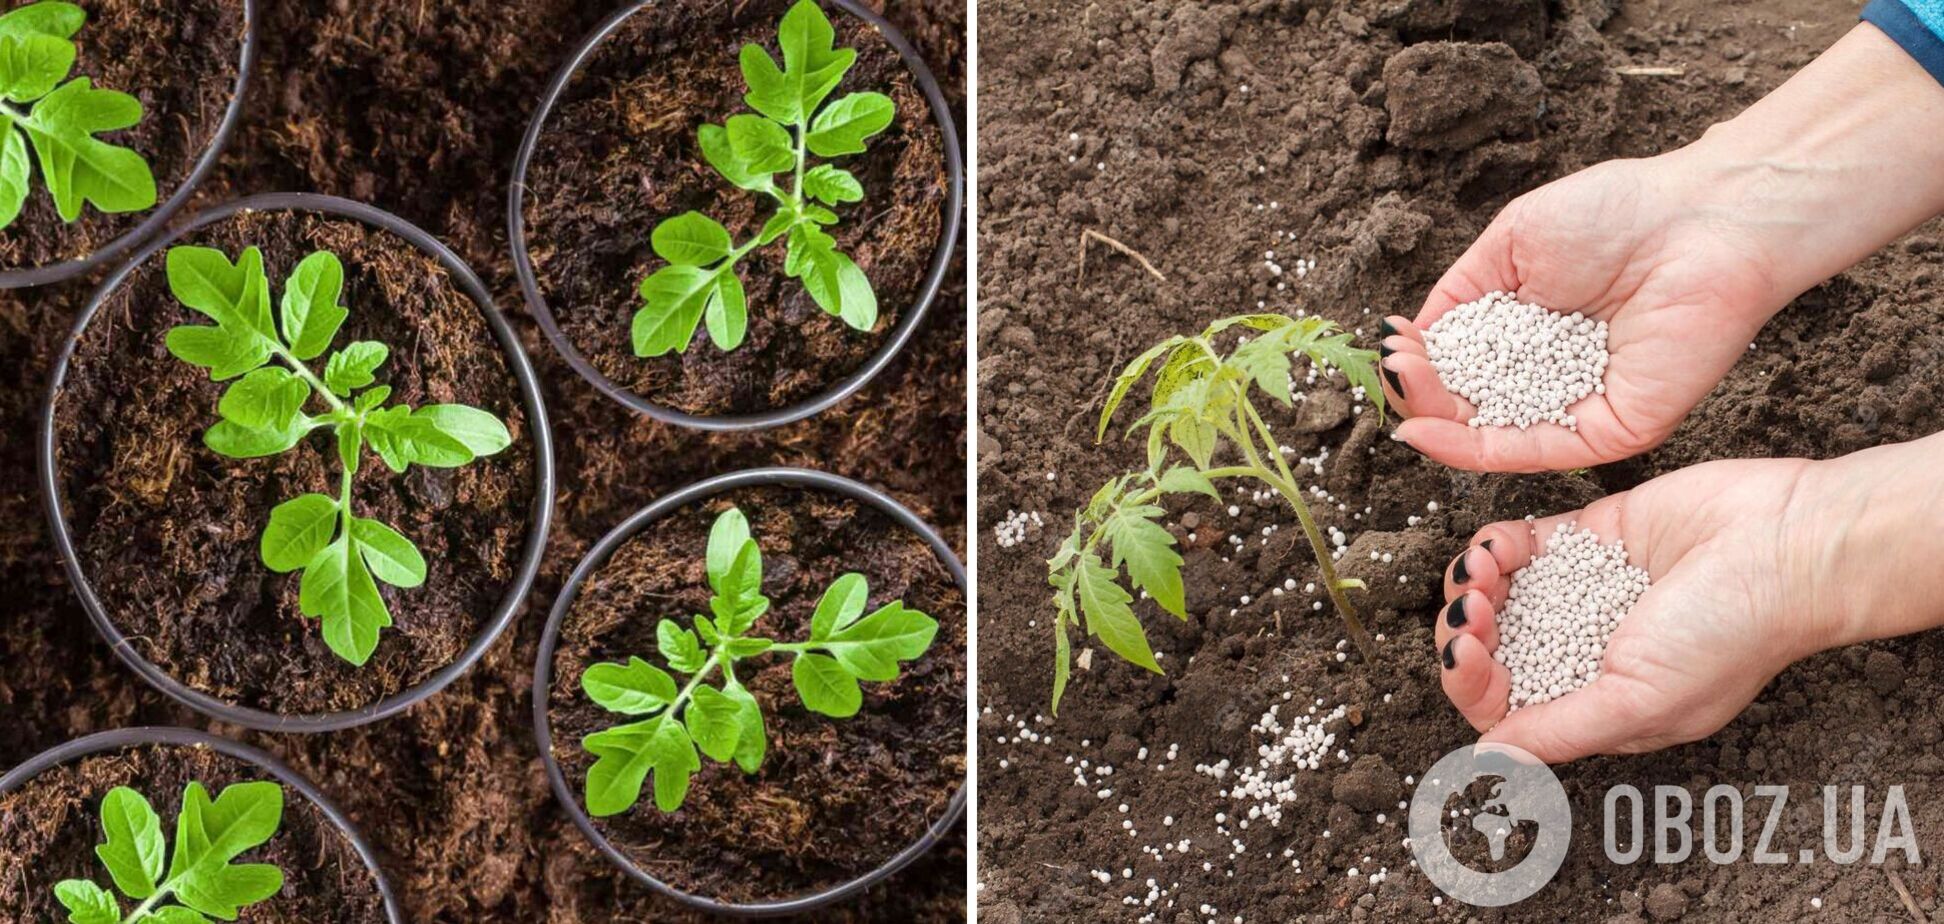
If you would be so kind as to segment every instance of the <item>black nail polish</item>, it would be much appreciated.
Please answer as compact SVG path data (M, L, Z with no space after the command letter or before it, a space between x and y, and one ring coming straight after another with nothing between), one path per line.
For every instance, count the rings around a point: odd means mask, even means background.
M1389 347L1385 344L1380 342L1379 346L1380 360L1388 357L1397 351Z
M1488 539L1481 542L1480 546L1487 551L1490 552L1492 548L1492 544L1494 540Z
M1456 640L1455 638L1448 641L1442 652L1442 660L1444 667L1448 670L1455 669L1455 661L1454 648Z
M1445 620L1449 628L1458 629L1464 626L1468 621L1463 606L1464 596L1453 600L1447 609L1445 615Z
M1380 323L1380 337L1387 337L1399 333L1387 318Z
M1397 373L1386 367L1380 367L1385 378L1389 382L1393 389L1400 398L1405 397L1405 392L1401 384L1401 381Z
M1462 585L1468 582L1470 576L1466 564L1466 559L1469 553L1469 548L1455 558L1452 568L1452 575L1454 583Z

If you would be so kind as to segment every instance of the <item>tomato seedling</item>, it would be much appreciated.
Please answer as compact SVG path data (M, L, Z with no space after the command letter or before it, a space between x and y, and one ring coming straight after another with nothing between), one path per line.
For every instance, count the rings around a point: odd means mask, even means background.
M137 904L125 917L116 894L88 879L68 879L54 885L55 898L68 910L70 924L210 924L211 918L234 921L243 907L267 900L283 888L284 874L275 864L233 863L242 853L266 843L279 832L283 809L283 789L273 782L250 782L227 786L213 801L201 782L191 781L186 786L177 822L173 853L165 870L164 857L167 847L159 817L142 794L128 787L115 787L100 803L100 820L105 840L94 849L118 893Z

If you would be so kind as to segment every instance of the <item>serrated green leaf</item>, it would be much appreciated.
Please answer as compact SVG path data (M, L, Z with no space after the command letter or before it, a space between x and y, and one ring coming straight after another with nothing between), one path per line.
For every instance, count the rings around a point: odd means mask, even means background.
M861 201L864 196L863 187L856 177L848 171L828 164L823 164L811 169L805 174L803 188L807 195L831 205Z
M46 35L17 36L0 34L0 98L19 103L31 102L47 95L69 74L76 60L76 49L73 43L64 38Z
M1377 364L1380 357L1376 351L1357 348L1351 345L1352 336L1346 333L1320 339L1304 351L1314 361L1326 363L1342 371L1351 385L1363 388L1366 399L1372 402L1381 417L1386 411L1385 398L1378 377Z
M366 565L376 579L390 585L408 589L420 586L424 583L428 567L421 553L409 539L388 525L374 519L358 517L353 519L351 534Z
M704 685L696 688L688 705L684 711L684 717L690 737L701 751L713 760L726 762L732 759L740 739L741 730L739 722L742 706L718 689Z
M679 691L675 680L666 673L638 657L630 657L626 664L607 662L591 665L582 673L581 687L593 701L609 711L630 715L644 715L662 709L677 698Z
M834 251L836 244L834 237L813 226L799 223L791 226L787 245L785 268L786 274L794 278L803 277L811 268L815 267L823 256Z
M336 532L340 512L336 499L319 493L308 493L282 503L273 509L260 541L260 555L266 566L276 573L287 573L303 567L330 543Z
M856 678L833 657L816 653L798 655L792 666L793 684L807 709L835 718L848 718L855 715L862 706L862 693Z
M1069 622L1073 621L1071 599L1061 594L1059 609L1055 622L1056 652L1054 670L1053 688L1050 711L1053 716L1057 717L1059 705L1070 679L1072 657L1067 628Z
M287 370L276 366L266 366L252 370L229 386L219 401L218 411L222 418L247 429L285 431L295 422L311 392L310 386Z
M340 397L348 396L355 390L370 385L375 379L375 372L389 357L389 348L385 344L373 341L355 341L329 356L323 376L325 386Z
M159 819L146 798L131 788L118 785L101 802L100 814L105 840L94 850L122 893L133 899L146 899L154 895L164 868L166 846Z
M1168 428L1169 438L1177 446L1187 453L1198 469L1205 470L1210 467L1218 435L1213 425L1199 418L1184 416L1172 421Z
M705 616L697 615L694 619L695 630L705 644L712 646L720 644L721 638L712 620Z
M1088 552L1081 557L1076 574L1076 590L1088 632L1100 638L1103 644L1129 662L1158 674L1162 672L1152 653L1143 628L1130 607L1132 597L1117 583L1117 572L1105 565L1096 553Z
M723 126L704 124L698 131L698 145L705 159L724 178L737 187L755 191L765 191L775 188L771 175L757 171L735 151Z
M726 125L728 141L739 164L750 172L758 174L771 174L794 169L796 162L794 143L785 127L764 117L750 114L739 114L728 119Z
M815 609L811 623L810 637L813 642L829 638L836 630L850 625L863 615L867 604L868 592L867 578L855 572L842 575L829 586Z
M122 916L120 907L113 895L91 881L72 879L58 882L54 888L55 897L69 912L67 920L72 924L121 924Z
M1121 508L1105 525L1105 531L1112 548L1111 566L1118 567L1124 563L1134 586L1145 591L1165 610L1181 618L1186 619L1184 588L1180 570L1183 560L1174 550L1175 538L1155 520L1164 512L1161 507L1144 505Z
M313 359L325 352L348 316L348 310L339 303L343 291L345 274L342 263L336 255L326 250L307 255L286 281L280 306L283 333L292 355L301 360Z
M691 266L671 265L659 270L644 280L640 290L644 303L632 321L632 341L636 355L644 357L660 356L672 352L685 352L701 319L707 299L715 289L716 273Z
M673 670L688 674L692 674L700 670L706 662L706 657L699 642L693 632L671 619L664 618L657 624L657 639L659 652Z
M368 661L376 646L381 630L392 625L392 619L362 555L354 554L349 537L340 537L318 553L307 565L301 578L300 611L305 615L321 619L323 638L330 649L351 664L361 666Z
M363 436L392 471L403 473L411 464L440 468L456 467L472 461L476 456L470 446L442 428L440 420L424 413L428 408L413 410L400 405L366 414ZM490 446L491 440L481 444Z
M664 221L656 226L651 235L651 244L656 254L672 264L702 267L711 265L729 256L734 248L729 232L717 221L697 211L690 211Z
M1290 380L1292 364L1281 345L1281 339L1273 336L1261 336L1239 346L1230 354L1229 363L1253 381L1257 387L1286 406L1293 402Z
M360 392L354 399L353 406L357 411L368 411L384 403L392 393L391 387L386 385L377 385Z
M1162 353L1174 348L1182 342L1181 337L1171 337L1136 357L1123 368L1111 390L1099 418L1096 441L1103 439L1112 417L1133 385L1143 377L1150 366Z
M157 201L157 186L149 165L140 153L96 139L95 134L132 127L142 119L142 106L134 96L116 91L94 89L90 79L82 76L59 87L35 104L30 120L21 123L39 157L43 178L64 222L77 221L85 202L110 215L150 209Z
M816 116L806 140L807 147L817 155L827 158L866 152L865 141L887 128L895 118L895 105L889 96L875 92L852 93L833 102Z
M720 349L726 351L733 350L742 344L747 332L747 301L743 284L732 269L720 274L715 288L708 297L704 313L705 324L713 343Z
M1162 491L1170 493L1199 493L1220 501L1221 496L1213 484L1204 474L1191 467L1177 465L1170 468L1158 479L1157 485Z

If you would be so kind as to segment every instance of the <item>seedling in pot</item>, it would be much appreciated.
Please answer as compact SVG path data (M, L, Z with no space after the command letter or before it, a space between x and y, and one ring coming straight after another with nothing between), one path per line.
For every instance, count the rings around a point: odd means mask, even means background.
M273 864L233 863L241 854L270 840L280 828L283 808L282 787L269 781L228 785L213 801L200 781L186 785L171 858L165 870L164 857L167 847L159 817L143 794L127 787L116 787L101 801L100 820L106 840L94 849L118 893L136 904L125 917L116 894L88 879L67 879L54 885L55 897L68 909L70 924L209 924L211 918L233 922L244 907L266 900L282 890L285 874Z
M376 582L409 589L422 585L426 564L416 545L392 527L353 512L353 482L367 446L395 473L403 474L411 464L442 468L457 467L505 449L512 441L505 424L488 412L459 404L385 405L393 389L373 382L390 349L375 341L354 341L327 356L321 376L306 364L328 352L349 311L340 304L345 272L339 257L325 250L309 254L285 281L278 316L274 319L262 251L250 246L234 264L220 250L176 246L167 253L167 274L172 293L182 304L214 320L215 326L181 325L170 330L165 344L178 359L209 370L212 381L234 380L217 405L221 420L205 431L204 445L223 455L244 460L283 453L314 431L329 431L341 469L337 496L311 492L278 504L260 538L260 557L277 573L300 571L300 612L322 620L323 639L335 654L355 665L364 665L376 648L380 631L394 622Z
M138 152L97 139L97 133L131 128L144 117L140 101L126 93L94 87L87 76L68 80L78 54L73 38L85 24L87 14L74 3L49 1L22 6L0 17L0 230L10 226L18 217L30 192L33 158L39 159L41 177L64 223L78 220L85 202L108 214L146 210L157 202L157 188L150 166Z
M810 153L826 159L865 152L865 141L888 127L896 114L893 101L883 93L859 92L825 103L857 58L855 49L834 49L835 32L827 17L812 0L800 0L782 19L778 35L784 61L781 68L761 45L746 44L739 59L749 91L744 99L755 112L731 116L724 125L704 124L697 137L704 159L731 185L774 198L778 208L754 237L738 246L720 222L694 210L659 223L650 236L654 251L670 264L646 278L639 289L644 303L632 319L634 353L645 358L686 351L700 322L718 348L729 352L742 344L747 330L747 300L736 264L755 249L785 241L785 274L800 280L816 304L854 329L867 332L877 323L878 303L868 278L825 229L840 222L834 207L863 200L864 189L854 174L830 164L809 165Z
M669 673L638 657L589 666L581 675L582 688L591 700L613 713L647 718L585 736L582 746L598 758L586 775L586 807L595 817L613 816L635 805L652 770L655 805L663 812L675 812L685 801L692 774L701 768L698 752L720 762L731 762L750 775L758 771L768 748L762 708L736 676L736 664L764 654L790 654L794 686L805 708L838 719L853 717L863 705L860 681L889 682L898 678L901 664L925 655L939 628L935 620L894 600L867 614L868 584L863 575L849 572L831 583L813 612L807 640L788 644L749 633L771 604L761 592L762 557L743 514L733 507L714 520L706 551L705 570L712 591L710 614L692 617L693 631L666 617L657 626L659 654L670 670L689 677L680 687ZM721 687L707 685L719 671Z
M1120 582L1123 564L1132 587L1144 591L1166 611L1186 620L1184 584L1174 538L1159 521L1165 511L1156 502L1168 494L1197 493L1220 499L1213 482L1218 479L1250 479L1266 485L1291 504L1315 554L1325 586L1350 636L1367 659L1374 655L1369 637L1344 591L1365 586L1360 581L1338 577L1320 529L1302 497L1303 491L1252 397L1257 391L1287 406L1293 404L1292 356L1306 356L1315 367L1335 366L1384 412L1376 370L1377 352L1351 347L1351 337L1323 318L1252 314L1217 321L1196 337L1173 336L1134 359L1116 379L1099 420L1097 440L1102 439L1119 405L1157 360L1161 361L1147 412L1126 431L1147 430L1147 468L1109 480L1075 516L1075 528L1047 563L1054 592L1056 656L1052 705L1055 715L1071 672L1069 626L1082 625L1110 650L1138 666L1162 674L1142 626L1130 607L1134 596ZM1256 332L1224 355L1217 348L1217 335L1239 326ZM1239 458L1233 465L1215 466L1216 455L1227 444ZM1176 451L1187 458L1186 464L1174 461Z

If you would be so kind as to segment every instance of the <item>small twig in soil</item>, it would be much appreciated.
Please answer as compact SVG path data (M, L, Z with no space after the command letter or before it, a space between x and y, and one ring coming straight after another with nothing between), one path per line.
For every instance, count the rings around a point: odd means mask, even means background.
M1895 870L1885 868L1886 873L1894 889L1898 895L1904 907L1918 924L1928 924L1928 920L1924 915L1900 876Z
M1612 69L1615 74L1623 76L1680 77L1685 75L1686 71L1683 66L1620 66Z
M1144 255L1120 241L1092 229L1083 229L1079 245L1080 257L1079 278L1084 280L1087 261L1089 239L1097 240L1135 260L1149 273L1159 280L1165 282L1167 278Z

